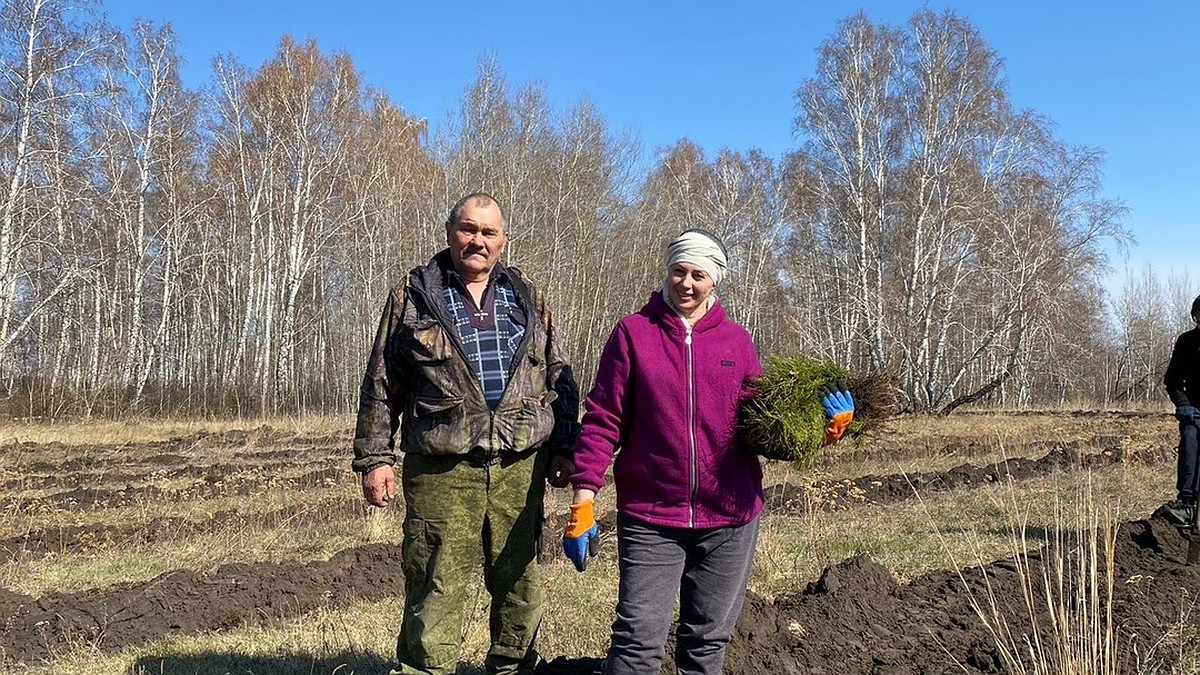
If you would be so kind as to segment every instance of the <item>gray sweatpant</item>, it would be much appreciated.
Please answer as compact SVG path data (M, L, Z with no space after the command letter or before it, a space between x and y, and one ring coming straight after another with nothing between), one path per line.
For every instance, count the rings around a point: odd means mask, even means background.
M605 675L659 675L677 592L681 606L676 639L676 671L682 675L717 675L721 673L725 650L742 607L759 528L758 517L742 526L707 529L674 528L651 525L620 514L617 526L620 584L611 644L605 664Z

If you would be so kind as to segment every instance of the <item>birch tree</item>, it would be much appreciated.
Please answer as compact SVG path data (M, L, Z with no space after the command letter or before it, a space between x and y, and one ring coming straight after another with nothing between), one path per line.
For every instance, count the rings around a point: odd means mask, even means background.
M874 25L861 14L847 21L822 49L818 74L799 88L797 128L807 142L789 161L789 192L802 207L792 238L811 251L791 274L791 284L814 293L818 307L811 320L832 326L819 335L822 353L843 354L850 365L874 370L896 365L913 408L949 410L999 390L1016 374L1018 400L1029 401L1047 350L1038 341L1052 341L1064 306L1093 281L1103 266L1102 244L1122 237L1121 208L1103 197L1099 187L1099 155L1087 148L1070 148L1053 138L1048 122L1032 112L1011 110L1004 88L1000 60L971 25L954 13L916 12L904 31Z
M138 406L153 373L159 388L172 386L162 366L172 330L177 330L180 270L189 254L186 242L197 228L196 204L197 97L182 88L171 29L142 23L134 26L130 40L121 39L105 82L106 98L97 105L92 126L92 155L99 162L95 175L97 227L102 231L95 242L98 255L89 291L98 294L96 304L103 308L108 340L96 376L107 373L104 384L129 393L129 405Z
M79 194L84 185L80 180L79 119L94 91L86 65L101 56L110 33L88 5L76 9L59 0L13 0L0 6L0 226L0 363L10 392L20 376L36 366L40 340L31 340L30 329L37 324L48 330L51 325L41 321L53 304L75 288L79 276L67 243L78 222Z
M317 299L325 292L319 272L331 257L331 249L348 221L352 207L342 198L351 160L350 142L363 122L362 94L357 74L346 54L324 56L313 40L299 45L286 36L280 43L275 57L249 78L235 67L218 63L222 102L215 161L228 173L222 190L228 209L224 217L231 232L240 230L247 244L231 254L239 256L244 279L234 280L241 302L240 314L234 318L240 327L240 343L231 360L234 368L249 372L263 410L300 408L300 349L309 349L305 357L325 358L320 349L320 331L325 312Z
M899 163L904 120L900 113L901 61L904 39L898 30L874 25L863 13L843 21L834 35L821 45L816 76L802 84L797 93L796 130L807 139L803 149L812 181L802 188L813 192L820 206L822 226L819 231L822 264L812 272L834 277L820 283L827 288L839 288L838 279L853 280L853 285L828 306L823 320L843 326L854 342L834 352L853 366L879 370L886 366L885 337L891 329L886 324L884 280L896 198L894 174Z

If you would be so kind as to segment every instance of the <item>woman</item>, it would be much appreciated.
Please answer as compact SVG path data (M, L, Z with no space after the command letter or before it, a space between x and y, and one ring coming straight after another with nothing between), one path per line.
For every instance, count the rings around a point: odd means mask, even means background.
M641 310L620 320L605 346L575 449L574 496L563 548L581 572L597 544L593 500L604 484L604 475L617 449L614 471L618 517L619 596L605 673L658 674L677 592L681 603L675 657L679 672L720 674L726 648L742 606L751 566L763 503L762 474L758 457L736 445L737 409L750 395L747 383L762 372L749 332L729 318L713 292L726 276L728 261L722 242L706 231L687 230L666 247L666 279Z

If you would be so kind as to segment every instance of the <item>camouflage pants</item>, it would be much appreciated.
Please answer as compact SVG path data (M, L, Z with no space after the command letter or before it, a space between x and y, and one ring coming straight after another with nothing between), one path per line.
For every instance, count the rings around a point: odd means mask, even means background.
M535 452L488 465L460 456L405 455L402 468L402 488L406 507L402 553L406 595L403 619L397 643L398 668L393 675L454 673L462 639L463 614L469 583L482 543L484 580L491 599L489 628L491 643L485 664L488 673L532 673L538 657L532 646L542 618L545 595L536 558L543 517L546 453Z

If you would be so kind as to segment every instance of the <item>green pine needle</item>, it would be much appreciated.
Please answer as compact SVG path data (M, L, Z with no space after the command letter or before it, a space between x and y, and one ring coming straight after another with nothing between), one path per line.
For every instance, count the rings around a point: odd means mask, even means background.
M773 356L766 359L763 375L754 383L753 388L757 395L743 410L740 439L746 449L769 458L791 461L801 468L808 466L816 457L823 446L826 420L820 401L822 385L841 379L846 380L850 377L847 370L831 362L819 361L801 356Z

